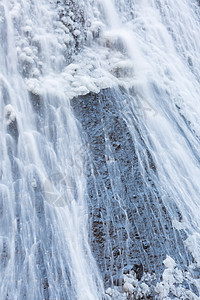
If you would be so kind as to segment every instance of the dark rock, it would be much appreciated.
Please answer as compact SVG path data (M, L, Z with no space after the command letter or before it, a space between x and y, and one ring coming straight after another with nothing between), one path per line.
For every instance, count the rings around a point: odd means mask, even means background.
M187 236L173 228L170 216L161 198L157 184L156 166L152 156L141 135L140 124L133 112L131 128L127 124L122 112L124 108L121 105L123 99L129 97L122 90L109 90L100 91L98 95L93 93L75 98L71 102L75 115L80 123L86 140L89 145L91 161L88 167L88 202L90 214L90 238L94 255L104 276L106 287L111 282L116 281L120 273L134 270L139 281L145 271L155 275L159 281L164 269L163 261L168 254L182 267L187 266L191 260L184 246L183 241ZM181 221L181 215L177 208L177 220Z

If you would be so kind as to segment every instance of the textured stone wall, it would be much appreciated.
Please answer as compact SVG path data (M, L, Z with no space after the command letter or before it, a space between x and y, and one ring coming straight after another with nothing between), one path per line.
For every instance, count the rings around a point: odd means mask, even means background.
M192 259L184 247L183 242L186 238L186 234L173 228L171 219L154 182L157 177L156 167L150 153L144 142L135 117L133 123L135 132L131 132L120 110L120 100L127 96L122 92L106 89L97 94L91 93L85 96L74 98L71 102L76 116L82 127L89 148L88 171L88 187L90 222L90 238L94 255L104 276L106 286L111 284L120 285L121 275L132 270L136 272L137 279L140 280L145 271L155 275L155 282L161 280L164 267L163 261L167 255L173 258L182 269L186 269ZM182 217L178 209L174 206L179 222Z

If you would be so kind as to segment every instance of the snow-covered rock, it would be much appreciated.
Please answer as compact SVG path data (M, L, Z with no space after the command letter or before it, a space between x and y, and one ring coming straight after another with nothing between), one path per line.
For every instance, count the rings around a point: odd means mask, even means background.
M16 115L13 108L11 104L9 104L5 106L5 114L7 121L7 125L9 125L16 120Z

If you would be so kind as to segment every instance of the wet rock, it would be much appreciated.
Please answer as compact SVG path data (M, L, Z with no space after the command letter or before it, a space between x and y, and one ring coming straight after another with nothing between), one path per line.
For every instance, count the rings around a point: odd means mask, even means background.
M89 145L91 162L88 166L88 192L89 198L88 202L90 214L90 239L94 255L103 274L107 287L117 279L116 285L120 285L119 274L134 272L137 280L141 280L145 273L148 272L159 280L164 269L162 262L169 254L183 267L188 264L189 257L186 251L179 233L173 226L168 212L157 189L155 180L157 170L150 151L143 141L137 119L133 111L133 126L130 130L122 114L121 99L129 97L121 90L106 89L98 94L92 93L72 99L71 104L74 110L75 115L81 124L86 140ZM139 143L143 150L135 149ZM177 219L181 218L177 208Z

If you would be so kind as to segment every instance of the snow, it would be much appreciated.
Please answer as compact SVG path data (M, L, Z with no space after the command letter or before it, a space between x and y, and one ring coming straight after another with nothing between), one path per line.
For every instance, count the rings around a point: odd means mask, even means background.
M11 17L14 19L18 19L20 15L20 11L21 7L19 3L15 3L11 10Z
M132 293L131 294L134 292L134 288L133 285L127 282L125 282L123 286L123 288L124 292L128 293Z
M26 80L27 90L32 93L36 95L41 95L42 92L41 83L38 79L34 78L33 78Z
M32 31L32 27L27 25L28 26L23 27L22 29L25 34L30 34Z
M80 30L78 30L76 29L73 33L76 37L80 35L81 34Z
M15 121L16 119L16 115L13 108L11 104L9 104L5 106L5 115L7 119L7 125L8 125Z
M174 260L169 256L167 256L167 257L163 262L166 268L163 273L162 277L162 281L156 285L155 290L159 297L160 298L164 300L171 299L170 294L172 294L174 298L187 300L185 299L192 299L194 300L199 299L196 294L185 288L183 283L185 279L188 282L195 283L193 284L199 285L198 281L194 281L192 277L187 271L183 271L179 269Z
M153 280L153 276L147 273L144 273L143 276L140 281L136 279L136 275L135 272L131 271L131 272L122 276L123 282L122 286L114 286L114 288L109 288L106 290L106 294L108 294L111 298L112 299L118 299L120 300L125 299L123 300L132 299L140 299L145 297L149 295L153 289L152 280Z
M192 273L194 266L190 266L190 268L186 271L181 270L177 265L174 259L168 255L163 262L165 269L162 275L162 281L158 282L155 287L154 283L155 277L148 273L144 273L140 281L136 279L136 275L132 270L129 274L124 274L122 278L123 282L122 286L116 286L113 288L108 288L105 293L110 296L111 299L140 299L148 296L152 294L155 295L155 299L170 300L172 294L174 299L179 299L186 300L191 299L195 300L199 299L197 295L185 287L184 282L198 286L200 283L200 279L194 279Z

